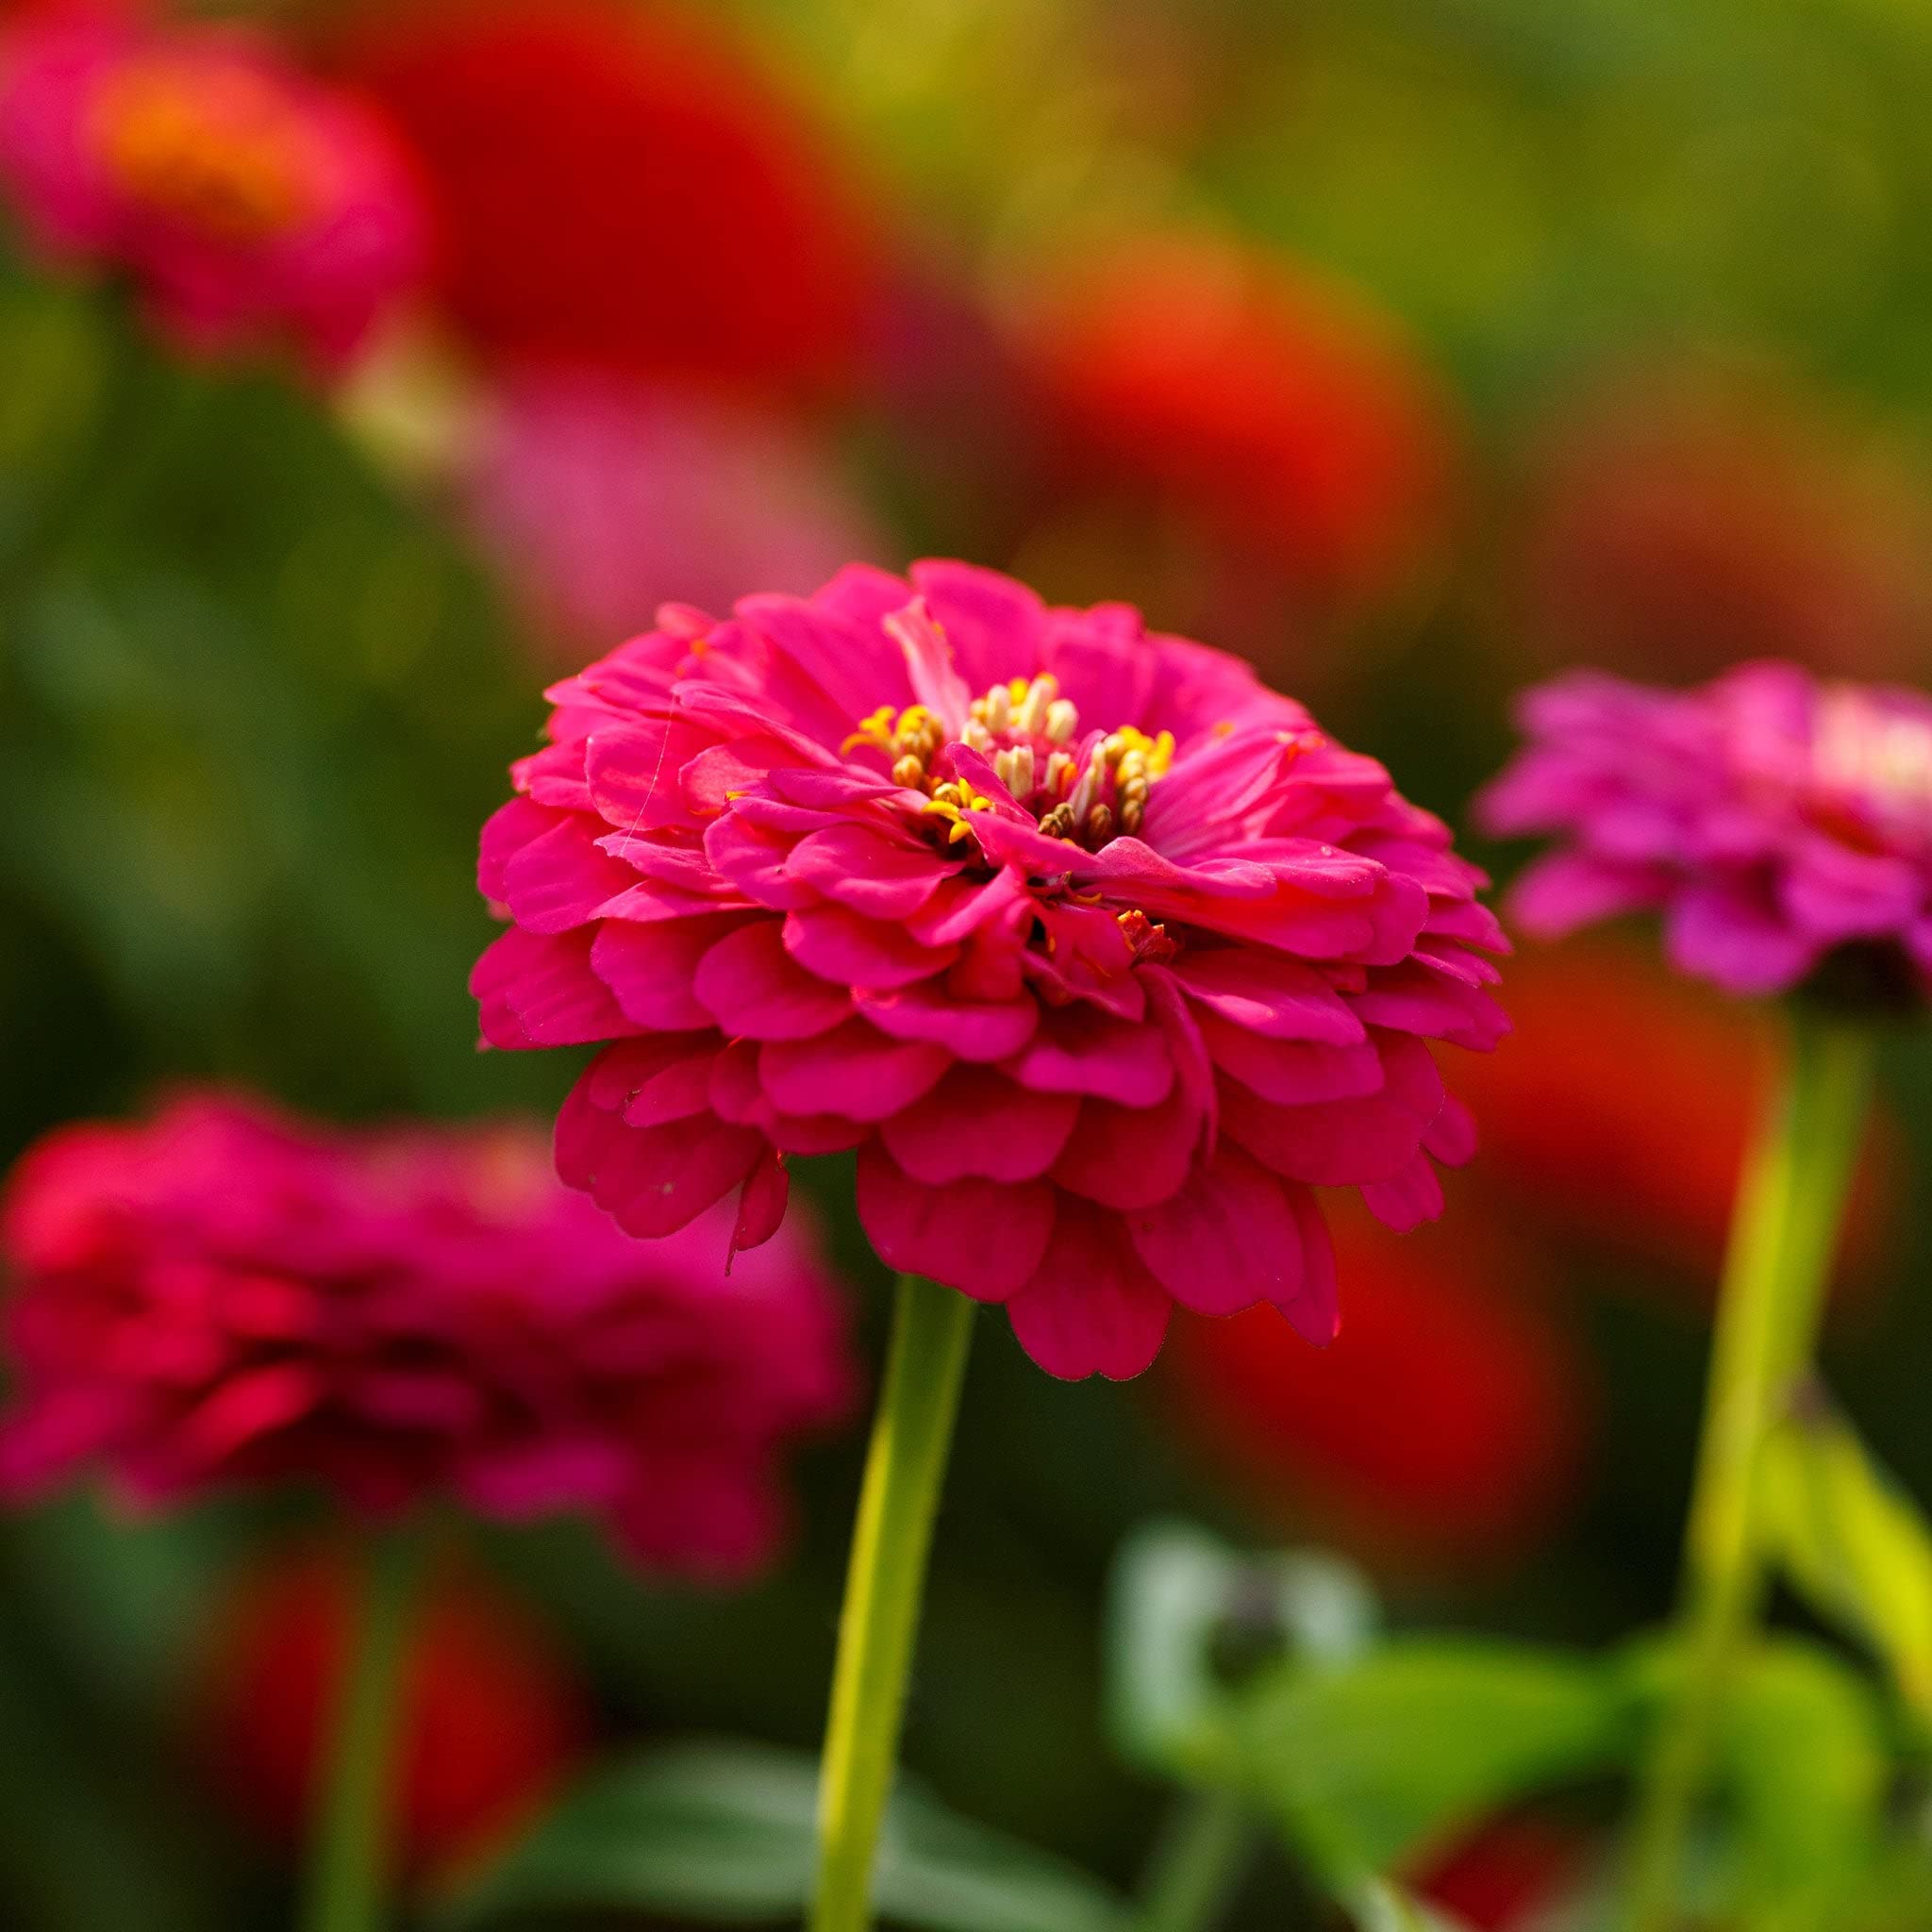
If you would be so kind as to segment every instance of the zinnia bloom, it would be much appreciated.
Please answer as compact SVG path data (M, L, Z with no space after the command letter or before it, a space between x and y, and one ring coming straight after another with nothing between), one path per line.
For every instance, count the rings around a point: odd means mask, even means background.
M589 1697L557 1639L530 1611L475 1568L439 1565L409 1622L400 1692L394 1841L411 1872L436 1874L473 1861L504 1842L541 1807L586 1753L592 1726ZM351 1641L357 1601L355 1567L341 1552L305 1545L258 1563L228 1585L214 1608L202 1657L195 1660L193 1728L213 1780L237 1811L271 1840L292 1847L308 1834Z
M1216 1315L1269 1301L1317 1341L1336 1330L1334 1264L1312 1187L1357 1186L1381 1218L1407 1227L1441 1210L1436 1162L1472 1152L1472 1121L1444 1092L1430 1040L1487 1048L1507 1026L1487 990L1503 939L1441 821L1403 800L1379 764L1343 750L1233 658L1144 629L1131 608L1049 609L1018 582L958 563L930 562L901 578L855 565L810 599L749 596L726 621L671 606L654 629L552 691L551 744L515 768L518 794L484 829L479 883L513 922L473 974L486 1040L508 1048L605 1041L558 1123L558 1167L638 1235L665 1235L736 1191L740 1246L770 1237L785 1209L785 1157L857 1149L858 1215L884 1261L1006 1307L1024 1347L1055 1374L1131 1376L1154 1359L1174 1301Z
M1363 1217L1348 1215L1336 1222L1337 1268L1349 1318L1333 1350L1317 1358L1257 1309L1224 1323L1191 1320L1176 1326L1167 1388L1176 1426L1265 1518L1294 1524L1392 1564L1453 1564L1516 1552L1551 1528L1575 1495L1591 1405L1589 1374L1572 1339L1542 1307L1515 1299L1499 1284L1534 1275L1502 1237L1460 1215L1453 1241L1435 1236L1400 1241Z
M782 1516L777 1473L784 1444L841 1413L851 1388L837 1304L803 1235L716 1280L724 1226L649 1247L631 1241L551 1175L541 1146L519 1129L323 1133L221 1097L187 1097L146 1124L88 1124L57 1131L27 1155L11 1180L0 1232L16 1280L10 1322L16 1409L0 1429L0 1477L15 1493L40 1491L81 1466L101 1466L135 1502L152 1504L235 1484L308 1478L334 1488L352 1507L386 1513L445 1492L488 1514L518 1519L566 1509L598 1513L640 1560L690 1574L733 1573L769 1555Z
M424 253L423 221L409 170L377 120L351 98L317 85L285 65L262 41L233 28L51 16L16 25L0 42L0 180L49 255L125 271L138 284L158 323L179 341L202 350L231 349L286 334L322 369L341 365L419 275Z
M444 312L469 344L491 360L590 368L757 392L816 391L850 375L873 282L868 227L825 132L732 41L704 20L589 0L481 0L483 4L402 8L347 49L347 69L385 105L412 148L427 184L439 238L438 293Z
M1922 990L1932 966L1932 700L1905 690L1817 681L1797 667L1766 662L1740 668L1706 686L1682 691L1648 688L1592 672L1563 676L1528 693L1518 713L1530 742L1477 803L1485 825L1498 835L1553 835L1559 843L1524 872L1512 892L1513 911L1530 932L1550 938L1612 915L1653 908L1662 914L1666 950L1676 967L1740 994L1782 992L1807 979L1831 957L1855 948L1884 981L1902 979Z

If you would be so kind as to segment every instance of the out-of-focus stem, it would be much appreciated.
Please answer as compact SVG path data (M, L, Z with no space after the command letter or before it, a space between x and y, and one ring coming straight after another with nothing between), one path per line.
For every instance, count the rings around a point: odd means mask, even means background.
M1673 1704L1665 1714L1644 1779L1634 1834L1624 1924L1628 1932L1669 1932L1674 1923L1686 1840L1707 1782L1732 1674L1759 1613L1765 1584L1758 1495L1763 1444L1812 1354L1843 1207L1868 1107L1874 1044L1868 1029L1800 1011L1793 1017L1787 1066L1748 1158L1736 1207L1720 1296L1696 1479L1688 1527Z

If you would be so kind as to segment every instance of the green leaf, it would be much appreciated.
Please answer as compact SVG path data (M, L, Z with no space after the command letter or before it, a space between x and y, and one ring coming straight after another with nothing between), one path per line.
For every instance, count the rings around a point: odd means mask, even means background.
M719 1741L650 1748L614 1761L597 1773L451 1906L442 1922L451 1928L487 1924L521 1912L563 1909L643 1910L727 1924L762 1924L793 1921L809 1902L815 1860L816 1760L775 1748ZM953 1815L929 1796L902 1785L882 1831L874 1898L881 1920L925 1932L1126 1932L1125 1909L1099 1882L1067 1863Z
M1857 1674L1823 1646L1791 1638L1763 1643L1740 1674L1724 1719L1723 1773L1732 1813L1729 1859L1732 1909L1755 1932L1832 1932L1848 1921L1851 1904L1869 1888L1881 1859L1889 1762L1882 1714L1869 1687Z
M1286 1644L1306 1663L1335 1666L1359 1654L1374 1635L1380 1614L1373 1591L1357 1570L1319 1551L1244 1556L1199 1527L1173 1522L1152 1524L1126 1541L1114 1565L1108 1613L1108 1720L1116 1749L1128 1760L1171 1775L1199 1769L1208 1736L1227 1708L1230 1690L1217 1667L1216 1643L1229 1634Z
M1637 1707L1619 1673L1571 1653L1479 1640L1419 1639L1393 1641L1336 1673L1284 1668L1250 1695L1240 1732L1243 1767L1250 1789L1330 1886L1344 1890L1395 1867L1503 1805L1535 1790L1624 1762L1638 1737Z
M1889 1666L1904 1700L1922 1722L1932 1726L1932 1529L1913 1499L1868 1455L1851 1425L1828 1405L1813 1401L1780 1425L1766 1445L1762 1505L1766 1536L1790 1580L1816 1611L1869 1644Z

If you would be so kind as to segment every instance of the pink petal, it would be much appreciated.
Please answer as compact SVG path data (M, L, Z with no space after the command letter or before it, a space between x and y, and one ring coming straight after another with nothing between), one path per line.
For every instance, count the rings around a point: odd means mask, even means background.
M803 1041L770 1041L759 1047L758 1074L766 1095L784 1113L801 1115L831 1113L860 1121L881 1121L912 1103L935 1085L952 1063L944 1050L929 1043L894 1041L856 1018L831 1031Z
M1007 1065L1007 1071L1021 1083L1041 1091L1087 1093L1129 1107L1151 1107L1165 1099L1174 1086L1174 1066L1163 1032L1156 1025L1131 1024L1080 1005L1045 1014L1034 1041Z
M1036 1093L1019 1086L989 1067L955 1065L930 1091L884 1121L880 1138L899 1167L914 1180L937 1186L971 1176L1011 1182L1036 1178L1052 1166L1071 1133L1082 1104L1075 1096Z
M726 1258L726 1274L741 1252L758 1247L774 1236L783 1221L789 1197L789 1172L782 1158L774 1152L758 1162L745 1181Z
M1783 991L1806 976L1824 949L1823 942L1783 922L1756 892L1715 883L1684 889L1667 909L1664 922L1665 949L1678 970L1712 980L1732 992L1748 995Z
M745 1178L765 1152L768 1142L756 1129L729 1124L708 1114L647 1128L633 1128L591 1105L582 1079L567 1098L557 1121L557 1171L566 1184L587 1192L630 1234L646 1239L675 1233Z
M1383 1084L1382 1060L1374 1042L1365 1037L1356 1045L1268 1039L1205 1012L1199 1023L1214 1064L1265 1100L1290 1105L1354 1098L1378 1091Z
M1051 1174L1059 1187L1110 1209L1122 1210L1147 1208L1170 1197L1184 1184L1203 1138L1203 1117L1196 1108L1173 1101L1148 1108L1127 1108L1091 1097L1081 1102L1078 1121Z
M857 992L853 1000L858 1013L884 1033L900 1040L924 1040L941 1046L960 1059L990 1062L1007 1058L1020 1050L1033 1035L1039 1022L1039 1006L1029 994L1010 1001L981 1002L951 997L941 981L923 981L896 990Z
M1063 1196L1058 1207L1052 1238L1037 1273L1007 1300L1007 1311L1017 1340L1038 1366L1060 1379L1076 1380L1097 1374L1115 1381L1141 1374L1156 1358L1166 1330L1173 1301L1140 1261L1114 1218Z
M813 975L796 964L786 950L777 920L758 920L710 945L696 967L691 986L696 999L726 1033L760 1041L807 1039L829 1030L850 1015L852 1001L846 991Z
M1427 1121L1383 1092L1357 1099L1296 1106L1270 1103L1236 1082L1224 1089L1221 1119L1223 1131L1276 1174L1307 1184L1328 1186L1355 1185L1389 1179L1415 1157Z
M1397 1232L1408 1232L1422 1223L1439 1218L1444 1205L1440 1178L1428 1157L1419 1154L1389 1179L1361 1187L1362 1201L1376 1217Z
M1289 1186L1224 1141L1209 1159L1198 1164L1184 1189L1157 1207L1126 1215L1126 1224L1140 1257L1175 1300L1202 1314L1229 1315L1263 1299L1287 1308L1304 1291L1302 1241Z
M1316 1197L1306 1188L1289 1188L1288 1198L1302 1238L1302 1291L1282 1307L1282 1312L1301 1335L1316 1346L1325 1346L1336 1339L1341 1325L1336 1262L1331 1236Z
M875 1141L860 1152L857 1174L857 1207L862 1225L879 1258L895 1271L921 1274L987 1301L1003 1300L1035 1274L1047 1248L1055 1219L1055 1191L1041 1180L1012 1186L973 1178L933 1188L909 1179Z
M610 990L625 1016L641 1027L675 1032L709 1026L714 1015L697 997L692 986L699 962L727 930L717 918L705 918L641 924L609 921L599 927L591 953L592 969Z
M823 905L791 911L784 920L784 946L800 964L822 978L850 988L889 989L906 985L942 971L958 957L958 946L933 948L921 945L897 925L866 918L841 908Z
M587 923L604 902L636 884L635 874L597 849L584 821L570 816L525 846L502 867L502 895L517 924L529 933L558 933Z
M478 1002L482 1035L493 1045L508 1049L546 1047L608 1040L636 1032L637 1026L625 1018L608 989L591 969L592 932L582 928L560 936L540 936L510 928L491 943L471 974L470 990Z
M863 825L841 824L810 834L794 847L785 866L788 875L810 886L825 897L873 920L905 921L927 904L944 879L962 870L963 860L943 861L925 844L892 841Z
M1267 1038L1311 1041L1345 1045L1363 1039L1362 1025L1324 976L1299 962L1247 947L1188 952L1169 969L1193 1000L1220 1018Z
M686 799L679 780L685 765L716 743L716 731L683 714L642 719L629 724L600 727L585 741L585 774L592 803L607 824L633 834L666 827L692 828L703 822Z

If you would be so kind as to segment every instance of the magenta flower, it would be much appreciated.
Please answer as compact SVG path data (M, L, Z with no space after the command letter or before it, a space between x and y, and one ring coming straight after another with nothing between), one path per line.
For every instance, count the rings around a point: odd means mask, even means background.
M469 466L466 493L473 521L542 618L571 635L599 639L626 634L647 621L674 587L698 601L728 597L747 580L807 590L872 541L870 523L824 452L766 411L600 375L529 371L505 384ZM690 580L692 558L702 558L702 581Z
M1484 825L1498 836L1552 835L1561 842L1524 872L1512 892L1512 910L1529 931L1551 938L1612 915L1653 908L1663 914L1665 947L1676 967L1741 994L1778 992L1799 985L1841 948L1855 947L1904 965L1916 985L1932 975L1932 701L1907 690L1820 682L1793 665L1749 664L1694 691L1661 691L1587 672L1559 678L1528 693L1520 709L1529 744L1477 802Z
M320 369L340 366L425 267L425 224L408 165L373 112L287 67L261 40L236 29L66 16L19 22L0 41L0 181L43 250L55 258L120 269L133 277L160 326L191 348L223 351L286 332Z
M735 1191L739 1247L769 1238L785 1211L787 1156L857 1150L858 1215L884 1261L1006 1307L1023 1346L1054 1374L1131 1376L1154 1359L1174 1301L1214 1315L1270 1301L1316 1341L1336 1331L1335 1279L1314 1187L1356 1186L1383 1219L1405 1227L1441 1209L1435 1161L1467 1158L1473 1125L1444 1091L1428 1041L1489 1047L1507 1026L1487 990L1503 939L1441 823L1400 798L1381 765L1342 750L1233 658L1144 629L1132 608L1049 609L1019 583L962 564L927 562L902 579L853 566L809 600L756 595L721 623L686 608L553 691L552 744L515 768L519 795L485 827L479 881L513 922L473 974L487 1041L509 1048L606 1041L558 1119L558 1167L638 1235L666 1235Z
M57 1131L29 1152L10 1180L0 1233L15 1281L10 1319L14 1407L0 1429L0 1480L16 1494L38 1492L86 1464L103 1467L130 1499L148 1506L237 1484L310 1478L363 1511L386 1513L443 1493L505 1519L567 1510L597 1513L641 1561L679 1573L729 1575L769 1556L782 1523L781 1450L794 1436L841 1416L854 1384L838 1302L806 1234L740 1264L727 1281L715 1278L725 1227L640 1244L555 1179L541 1141L520 1128L324 1133L223 1096L189 1096L144 1124L87 1124Z

